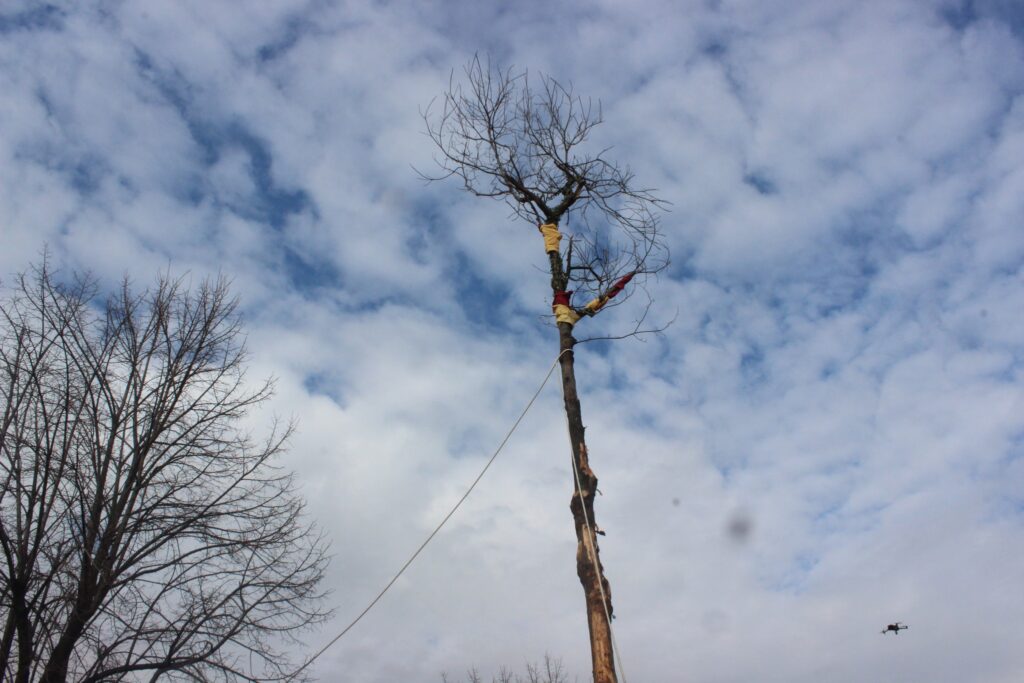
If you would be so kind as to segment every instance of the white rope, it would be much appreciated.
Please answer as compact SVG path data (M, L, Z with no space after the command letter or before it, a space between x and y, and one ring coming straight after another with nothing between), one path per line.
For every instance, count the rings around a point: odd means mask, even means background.
M621 657L614 634L611 617L608 607L608 600L603 585L603 577L596 552L596 538L592 530L584 501L581 481L575 455L571 455L571 460L576 483L577 491L580 497L580 504L584 519L585 528L590 539L590 554L594 568L602 600L602 604L606 618L616 666L622 683L627 683ZM566 424L568 430L568 415L566 415ZM570 443L572 438L570 431Z
M354 618L343 630L311 657L299 668L284 680L293 681L301 672L307 668L328 649L354 627L377 603L392 586L449 520L474 489L502 450L542 391L561 358L570 349L565 349L558 355L538 388L495 451L467 490L430 534L387 584L359 615Z

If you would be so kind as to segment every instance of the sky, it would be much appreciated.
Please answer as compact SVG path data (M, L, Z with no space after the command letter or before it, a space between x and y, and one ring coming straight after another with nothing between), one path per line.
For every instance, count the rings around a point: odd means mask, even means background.
M472 481L547 372L557 351L541 237L498 202L469 196L454 182L425 183L413 169L432 169L433 152L421 113L474 54L555 77L602 103L604 118L593 139L672 205L661 221L673 264L649 285L652 321L673 322L661 335L579 346L577 373L592 465L601 482L602 559L614 594L616 636L627 680L654 682L906 681L1003 683L1024 680L1019 631L1024 617L1024 60L1024 6L1015 0L609 0L499 3L452 0L106 1L45 3L5 0L0 6L0 275L7 284L46 250L62 271L88 270L110 286L126 275L143 288L163 271L196 279L224 273L241 299L254 378L277 377L277 394L250 422L258 433L277 414L300 423L282 464L296 473L310 514L330 539L334 558L326 579L336 619L308 638L308 654L333 637L375 596ZM319 680L381 683L455 680L473 665L485 676L552 654L581 682L591 673L583 597L576 575L568 445L557 383L552 382L469 500L375 609L313 665ZM642 295L577 327L579 338L628 332L645 304ZM878 632L895 619L911 625L896 638Z

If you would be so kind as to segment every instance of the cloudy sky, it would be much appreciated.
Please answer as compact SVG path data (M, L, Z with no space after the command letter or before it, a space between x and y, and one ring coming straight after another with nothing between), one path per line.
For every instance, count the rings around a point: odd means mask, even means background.
M284 464L298 473L311 514L332 539L331 596L337 620L308 640L312 652L365 607L473 479L546 372L556 352L540 236L497 203L466 196L455 183L423 184L412 168L431 168L432 149L419 113L475 52L566 81L603 103L605 122L594 138L673 205L663 221L673 266L650 286L653 318L675 321L661 337L581 346L577 367L593 467L601 480L602 556L613 588L623 669L634 681L906 681L1007 683L1024 679L1019 627L1024 621L1024 77L1024 7L1016 0L725 0L490 3L458 0L33 2L0 3L0 273L7 282L48 248L61 269L89 269L109 284L128 274L142 287L161 272L229 275L243 301L255 375L279 378L271 413L297 417L301 427ZM431 682L474 665L486 674L552 653L583 681L590 673L583 597L575 573L568 448L557 385L553 382L467 504L373 612L314 665L321 680L364 683ZM580 325L580 336L628 331L641 304L637 300ZM878 633L897 618L912 626L897 638Z

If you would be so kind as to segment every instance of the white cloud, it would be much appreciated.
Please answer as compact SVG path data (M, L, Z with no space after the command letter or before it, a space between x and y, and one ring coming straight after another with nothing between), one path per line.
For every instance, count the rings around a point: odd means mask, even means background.
M606 121L597 139L674 205L663 224L676 262L651 288L653 321L677 319L659 338L580 346L578 372L593 461L603 492L598 508L626 675L639 680L1017 680L1014 628L1021 620L1021 483L1024 219L1024 55L1012 12L998 3L906 2L776 2L547 5L523 2L514 12L477 3L203 3L122 3L102 12L66 6L55 20L61 31L0 22L0 275L22 269L48 243L61 264L146 283L159 271L228 274L244 302L255 376L277 375L279 395L267 410L301 420L286 464L297 470L313 514L333 540L332 589L340 627L372 598L472 480L556 354L539 236L499 204L465 197L454 182L424 185L411 167L430 170L432 151L419 112L477 50L573 82L581 94L602 98ZM322 680L431 681L474 664L489 672L552 652L584 680L590 667L568 501L571 484L558 390L551 386L462 511L374 611L316 664ZM580 325L580 337L631 330L640 298ZM893 618L912 624L897 640L876 633ZM738 517L750 526L742 540L727 531Z

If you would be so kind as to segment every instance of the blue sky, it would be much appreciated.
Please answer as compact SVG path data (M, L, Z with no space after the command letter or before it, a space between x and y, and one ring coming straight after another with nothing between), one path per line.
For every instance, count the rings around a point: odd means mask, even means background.
M284 464L298 473L313 515L332 538L335 559L328 577L339 619L310 641L312 649L364 607L472 480L555 357L542 247L536 229L510 219L504 206L466 196L455 183L424 184L412 168L431 168L432 150L419 113L475 52L568 81L602 103L606 122L594 136L673 206L663 222L674 265L650 286L654 318L676 321L661 337L581 348L578 373L593 465L602 482L603 559L615 594L616 632L627 677L643 681L1019 681L1024 674L1018 631L1024 616L1024 269L1024 10L1013 0L758 0L522 3L439 2L14 2L0 8L0 273L7 282L48 247L61 268L90 270L111 284L127 273L142 286L161 272L229 275L244 307L255 376L277 376L278 396L252 423L259 430L271 413L297 417L301 427ZM575 539L567 506L571 482L558 390L551 387L472 499L378 607L316 664L322 681L435 681L475 664L484 674L552 652L582 679L590 672L583 603L574 568ZM582 323L579 336L631 330L639 300ZM912 625L898 640L877 633L896 618ZM738 518L750 523L744 540L727 532Z

